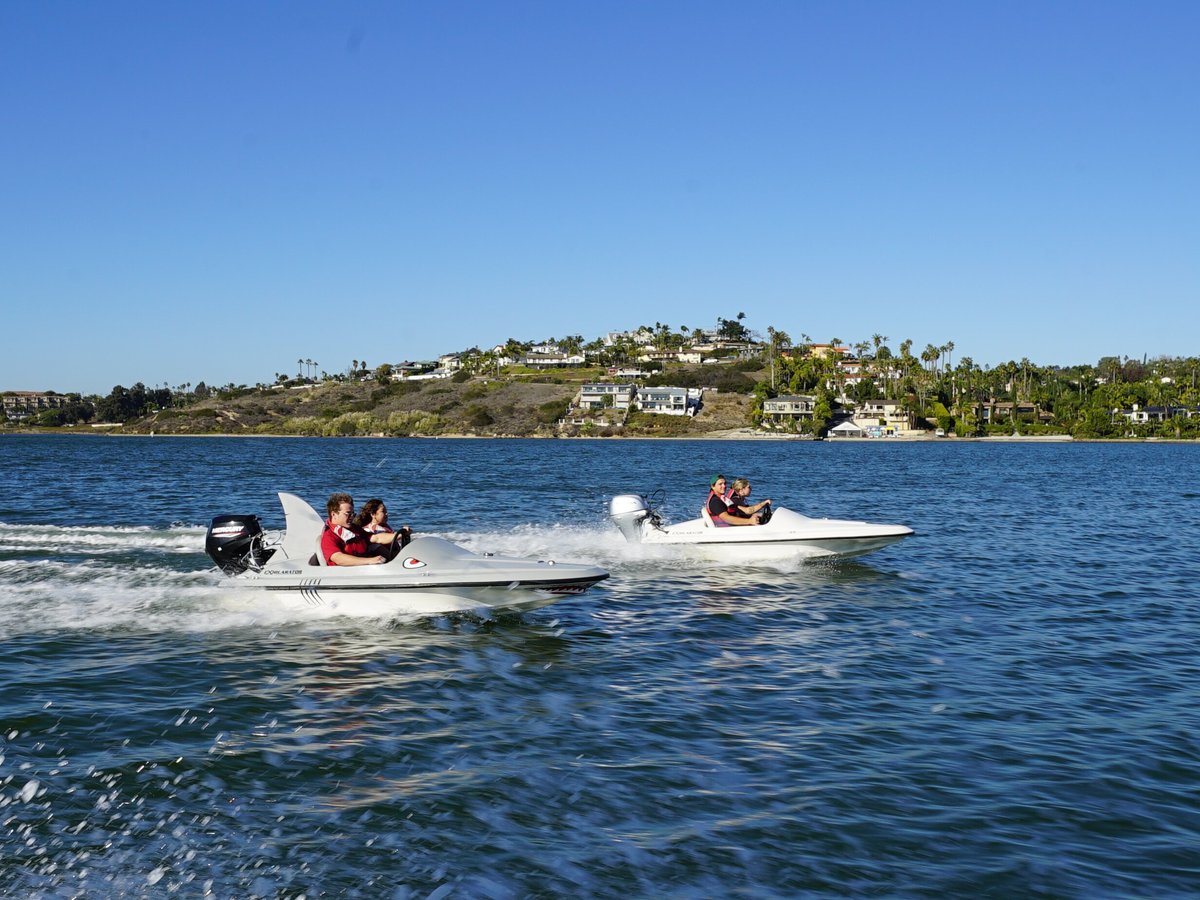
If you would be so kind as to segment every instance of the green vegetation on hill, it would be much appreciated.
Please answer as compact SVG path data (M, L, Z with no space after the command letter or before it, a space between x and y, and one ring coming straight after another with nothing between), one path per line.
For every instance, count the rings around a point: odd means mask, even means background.
M749 397L714 394L696 419L635 414L624 429L579 427L561 428L558 423L578 389L578 384L471 378L377 384L373 382L333 383L295 389L261 389L216 393L187 407L163 409L126 423L123 432L146 434L246 434L320 436L430 436L453 435L504 436L605 436L609 434L683 436L736 427L746 424Z

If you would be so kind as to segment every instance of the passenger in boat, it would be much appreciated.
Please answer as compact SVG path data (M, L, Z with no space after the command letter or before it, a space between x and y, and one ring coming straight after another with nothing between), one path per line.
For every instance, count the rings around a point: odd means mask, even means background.
M327 501L328 518L321 539L321 551L328 565L335 566L347 566L381 564L388 561L388 556L378 554L387 552L383 545L393 545L398 535L393 532L370 534L353 525L354 504L349 494L335 492Z
M706 507L714 526L721 527L728 525L738 526L759 524L760 517L757 512L743 516L740 512L732 512L730 503L731 497L726 491L727 482L724 475L715 475L710 482L710 493L706 503Z
M387 508L381 499L373 498L365 502L354 522L356 527L371 535L397 533L398 537L388 546L394 556L394 551L408 544L412 536L412 529L407 525L402 525L396 533L389 525Z
M736 478L732 484L728 503L730 513L740 518L749 518L759 513L759 524L765 524L769 517L771 502L769 498L756 504L751 504L748 499L751 492L751 485L746 478Z

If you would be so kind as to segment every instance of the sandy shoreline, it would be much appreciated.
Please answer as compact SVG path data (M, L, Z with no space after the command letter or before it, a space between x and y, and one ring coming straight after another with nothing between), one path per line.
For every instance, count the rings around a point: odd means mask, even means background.
M789 441L812 442L813 438L803 435L766 433L747 428L738 428L693 435L661 436L636 435L584 436L533 435L525 436L505 436L462 434L395 436L380 434L344 436L375 439L392 437L425 440L504 440L517 439L583 441L677 440L690 441L704 440L719 441ZM985 442L994 443L1131 443L1196 444L1198 440L1162 438L1076 438L1070 435L1004 435L975 437L941 436L924 433L914 433L881 438L859 437L824 438L823 442L829 444L849 444L934 443L949 444ZM298 438L325 440L326 436L234 433L163 434L121 433L107 430L47 429L43 430L0 430L0 437L30 435L71 436L85 435L124 438L232 438L236 439L265 438L271 439Z

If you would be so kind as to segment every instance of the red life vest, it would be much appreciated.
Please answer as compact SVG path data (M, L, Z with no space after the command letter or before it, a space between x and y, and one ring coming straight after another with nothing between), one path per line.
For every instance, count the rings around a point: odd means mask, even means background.
M710 488L710 492L705 502L704 508L709 514L710 519L715 527L731 527L728 523L724 521L718 516L713 516L709 507L709 503L714 496L718 498L725 506L728 511L728 498L731 494L719 495Z
M353 556L369 556L370 542L369 536L364 532L356 531L348 527L334 526L326 519L325 528L334 535L340 545L335 552L343 552ZM358 543L362 545L361 550L357 553L348 546L353 543ZM325 560L331 566L336 565L330 557Z

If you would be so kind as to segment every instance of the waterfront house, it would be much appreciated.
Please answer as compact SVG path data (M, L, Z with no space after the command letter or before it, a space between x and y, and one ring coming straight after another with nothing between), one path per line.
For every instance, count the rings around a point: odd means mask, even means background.
M694 416L698 410L702 399L702 389L677 387L639 387L636 402L640 410L651 413Z
M883 434L913 430L915 426L915 416L900 404L878 400L862 402L853 412L853 421L869 433L872 428L878 427Z
M1029 423L1040 420L1044 421L1052 418L1052 414L1044 413L1037 404L1027 401L988 401L978 405L980 424L997 424L1008 421L1021 421Z
M790 421L813 420L817 398L812 395L782 395L763 401L763 419L777 424Z
M582 386L575 405L582 409L600 409L608 405L619 410L628 409L637 393L635 385L631 383L587 383Z
M1113 410L1114 419L1119 415L1128 420L1130 424L1148 424L1152 422L1160 423L1175 418L1187 418L1192 416L1195 411L1189 407L1169 405L1165 406L1154 405L1143 407L1135 403L1130 410Z

